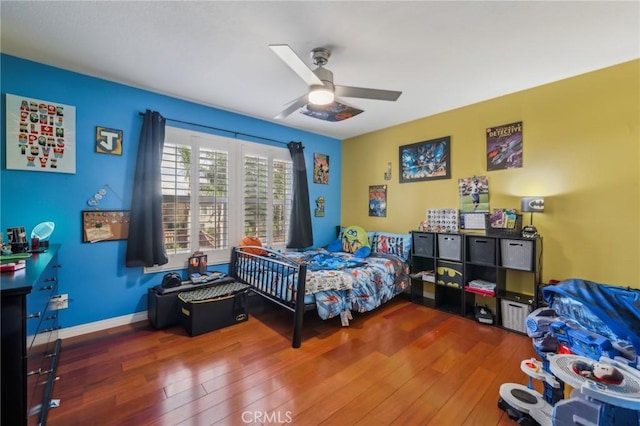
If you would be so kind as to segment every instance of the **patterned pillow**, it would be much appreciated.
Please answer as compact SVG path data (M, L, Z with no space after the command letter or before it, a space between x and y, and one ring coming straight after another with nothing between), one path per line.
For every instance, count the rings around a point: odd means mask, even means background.
M376 232L371 245L372 252L377 253L382 253L395 255L406 261L409 257L411 245L411 233L403 234L397 234L385 232Z
M377 232L373 231L367 231L368 239L370 247L373 243Z

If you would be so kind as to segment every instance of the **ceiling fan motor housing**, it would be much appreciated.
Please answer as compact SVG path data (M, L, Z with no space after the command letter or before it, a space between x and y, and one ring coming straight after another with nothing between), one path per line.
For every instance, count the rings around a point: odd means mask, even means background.
M333 81L333 72L321 66L312 71L323 83L326 86L333 90L334 86Z

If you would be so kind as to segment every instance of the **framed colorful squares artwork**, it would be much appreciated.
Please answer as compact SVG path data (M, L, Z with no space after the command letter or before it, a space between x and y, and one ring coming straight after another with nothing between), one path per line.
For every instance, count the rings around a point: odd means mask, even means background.
M75 107L55 102L35 99L6 93L6 169L46 172L67 173L76 174L76 114Z

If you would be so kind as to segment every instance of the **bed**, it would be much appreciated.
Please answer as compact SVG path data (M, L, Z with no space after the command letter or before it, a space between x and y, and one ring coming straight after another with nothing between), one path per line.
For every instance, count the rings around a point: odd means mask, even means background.
M330 252L323 248L300 252L279 252L259 247L236 247L231 250L230 275L237 280L251 286L252 291L294 313L292 344L294 348L300 348L304 313L314 309L322 319L340 317L343 326L347 326L352 318L352 312L366 312L375 309L408 289L410 285L408 260L411 243L411 234L395 234L383 232L370 232L371 255L365 258L358 258L347 252Z

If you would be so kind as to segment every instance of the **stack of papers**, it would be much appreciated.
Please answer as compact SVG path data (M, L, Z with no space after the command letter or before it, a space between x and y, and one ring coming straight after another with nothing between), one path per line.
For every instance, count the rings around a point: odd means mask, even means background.
M411 274L411 277L415 279L420 279L427 282L435 283L435 272L432 270L428 270L426 271L422 271Z
M433 270L430 270L422 272L422 280L425 281L433 283L435 283L435 273Z

